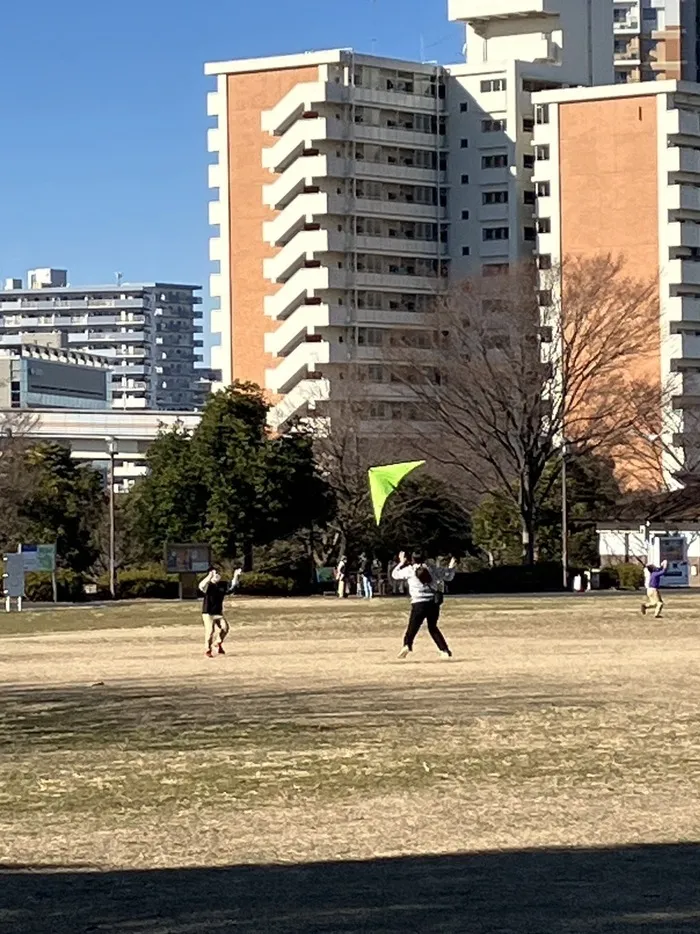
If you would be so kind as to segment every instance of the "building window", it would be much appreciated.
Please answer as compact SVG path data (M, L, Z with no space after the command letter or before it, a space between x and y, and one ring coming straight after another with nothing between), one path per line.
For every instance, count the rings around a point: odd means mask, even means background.
M541 234L546 234L551 233L551 218L539 218L536 223L537 232Z
M470 183L469 182L469 175L467 174L462 174L461 177L461 184L465 185Z
M534 169L535 160L534 156L530 154L523 155L523 167L526 169Z
M467 138L462 138L460 142L460 145L461 149L465 149L469 147L469 142Z
M495 132L501 132L506 130L507 122L505 119L484 119L481 124L482 132L486 133Z
M485 93L499 91L505 91L507 88L507 83L506 79L489 79L485 80L482 80L480 86L481 92Z
M536 235L535 228L532 226L526 226L523 230L523 239L530 242L535 241Z
M462 256L469 256L470 254L470 247L468 246L462 246Z
M537 265L540 270L550 270L552 267L552 258L550 254L540 254L537 258Z
M482 237L483 241L500 241L509 239L509 227L491 227L482 229Z
M507 275L509 272L509 263L497 263L495 264L486 264L482 266L482 274L487 277L502 275Z
M482 195L482 204L485 205L504 204L508 203L509 198L509 194L507 190L484 192Z
M489 169L506 168L508 165L508 156L505 154L495 154L491 155L482 156L482 169Z
M549 197L551 194L551 185L549 181L542 181L536 183L536 191L537 197Z
M533 132L534 128L534 118L523 118L523 131L527 133Z
M547 124L550 122L549 109L549 105L545 104L537 104L535 107L535 122L539 125Z
M546 161L550 159L550 145L540 145L535 148L535 156L537 161Z
M543 307L551 307L553 303L552 289L544 289L538 291L538 304Z
M536 200L535 195L535 190L525 190L523 194L523 203L526 205L534 205Z
M462 210L461 215L462 220L469 220L470 214L469 210L465 209L466 210Z
M464 113L468 112L468 102L461 102L460 105L460 113Z

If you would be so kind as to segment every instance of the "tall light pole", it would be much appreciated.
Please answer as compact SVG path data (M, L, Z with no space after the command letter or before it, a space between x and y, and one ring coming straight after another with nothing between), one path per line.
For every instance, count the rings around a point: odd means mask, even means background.
M115 459L118 449L117 442L114 437L107 437L106 440L110 463L109 472L109 587L112 598L116 599L115 549L116 547L115 532Z

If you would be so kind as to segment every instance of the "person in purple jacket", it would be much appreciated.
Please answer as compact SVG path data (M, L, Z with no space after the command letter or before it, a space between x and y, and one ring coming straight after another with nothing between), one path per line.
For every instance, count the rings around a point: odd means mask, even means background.
M658 568L651 564L646 566L645 570L647 602L642 604L641 609L642 614L646 616L647 610L655 609L654 618L660 618L662 614L664 605L660 590L662 580L668 565L666 560Z

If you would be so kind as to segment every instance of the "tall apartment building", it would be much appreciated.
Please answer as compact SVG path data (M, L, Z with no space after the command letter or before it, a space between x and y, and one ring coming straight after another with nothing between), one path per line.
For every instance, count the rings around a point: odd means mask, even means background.
M697 0L614 0L614 33L615 79L617 83L670 79L693 81L700 81L700 7Z
M210 64L205 71L217 79L216 90L209 95L208 112L218 122L209 132L209 149L219 157L210 168L210 186L218 191L210 207L210 222L219 229L211 242L211 258L219 267L212 277L211 293L219 302L211 327L222 336L212 355L225 384L236 378L260 383L278 400L272 419L278 427L328 401L346 399L361 381L367 421L380 431L385 420L415 419L403 382L395 383L385 363L388 347L428 348L433 299L448 283L484 266L501 266L533 251L535 243L532 133L535 125L532 92L560 86L612 82L612 0L450 0L450 19L465 23L468 63L446 67L336 51Z
M198 348L203 345L199 286L164 283L69 286L64 270L31 270L27 280L34 286L24 290L19 280L10 279L0 293L0 347L14 345L18 339L32 343L44 343L47 337L57 332L65 335L68 348L105 356L112 364L112 407L131 410L154 409L189 411L202 403L202 390L194 364L202 358Z
M700 469L700 88L696 84L668 81L644 84L549 91L535 96L539 116L533 141L549 158L538 161L535 175L538 223L537 252L555 265L566 255L624 254L627 273L642 279L658 272L660 313L656 373L650 377L661 385L664 410L647 440L658 450L667 482L683 472Z

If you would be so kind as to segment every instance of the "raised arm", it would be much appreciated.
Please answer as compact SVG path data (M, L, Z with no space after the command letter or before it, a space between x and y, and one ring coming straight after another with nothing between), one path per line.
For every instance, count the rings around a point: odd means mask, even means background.
M212 574L214 573L210 571L205 578L200 581L198 585L198 589L203 593L207 593L206 592L211 582Z
M392 578L395 580L407 580L412 576L413 570L409 563L405 552L401 552L399 556L399 562L393 570L392 573Z

